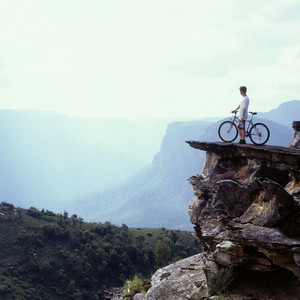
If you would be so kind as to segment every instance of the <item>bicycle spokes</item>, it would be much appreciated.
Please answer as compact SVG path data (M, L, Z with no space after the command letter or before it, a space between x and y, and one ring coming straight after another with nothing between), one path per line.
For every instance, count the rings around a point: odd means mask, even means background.
M254 144L262 145L264 144L268 141L270 133L268 128L265 124L261 123L257 123L252 126L249 133L249 136L251 140Z
M229 121L224 121L220 126L218 130L219 137L225 142L231 142L235 140L238 133L235 124Z
M255 129L254 127L255 131L259 138L263 137L262 136L262 133L260 132L258 128L255 127Z

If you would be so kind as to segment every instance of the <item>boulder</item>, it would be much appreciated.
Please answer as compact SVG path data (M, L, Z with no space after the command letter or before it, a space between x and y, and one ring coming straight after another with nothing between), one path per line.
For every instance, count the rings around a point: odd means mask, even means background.
M144 300L145 299L145 295L142 293L138 293L134 295L133 300Z
M156 271L152 277L151 283L151 287L148 291L145 297L146 300L187 300L196 297L208 297L208 292L206 276L204 271L207 261L203 255L204 254L198 254L182 260ZM201 298L194 298L199 299Z

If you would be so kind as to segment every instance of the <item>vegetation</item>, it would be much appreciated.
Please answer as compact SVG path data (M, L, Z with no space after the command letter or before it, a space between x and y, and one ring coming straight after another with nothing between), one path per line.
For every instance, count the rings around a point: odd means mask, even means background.
M224 297L223 294L228 292L232 286L233 282L234 282L235 278L233 271L231 268L220 268L218 271L209 278L207 283L208 285L210 295L219 295L221 298Z
M149 276L157 269L172 262L200 252L200 248L197 241L189 232L161 229L130 229L124 224L120 227L115 226L108 222L102 223L86 223L76 215L69 217L67 212L56 214L47 210L39 210L33 207L27 210L16 208L10 203L1 202L0 210L0 299L102 299L104 290L113 286L123 286L128 278L134 278L127 282L135 289L147 289L150 282L141 279Z
M145 279L139 276L140 275L135 275L134 278L125 282L125 289L124 294L132 296L138 292L141 292L145 294L150 287L151 287L151 283L149 279Z

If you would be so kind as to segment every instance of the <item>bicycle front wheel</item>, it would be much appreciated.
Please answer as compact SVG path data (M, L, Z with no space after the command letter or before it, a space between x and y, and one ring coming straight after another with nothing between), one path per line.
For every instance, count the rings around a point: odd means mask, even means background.
M270 132L268 128L265 124L261 123L255 123L251 128L249 133L249 137L252 142L253 143L257 145L264 145L268 140L270 136Z
M238 132L236 127L234 123L230 121L225 121L219 126L218 133L219 136L222 141L229 143L233 141L237 138Z

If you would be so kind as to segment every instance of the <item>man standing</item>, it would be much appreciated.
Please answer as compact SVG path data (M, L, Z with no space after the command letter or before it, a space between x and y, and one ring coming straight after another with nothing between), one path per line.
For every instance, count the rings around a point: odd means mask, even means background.
M245 139L246 132L245 131L245 121L248 117L248 110L249 102L249 98L246 94L247 90L248 89L244 86L239 87L240 93L242 95L243 99L240 105L234 110L231 112L236 112L239 108L240 110L239 117L239 121L237 125L237 128L240 136L240 140L239 144L246 144Z

